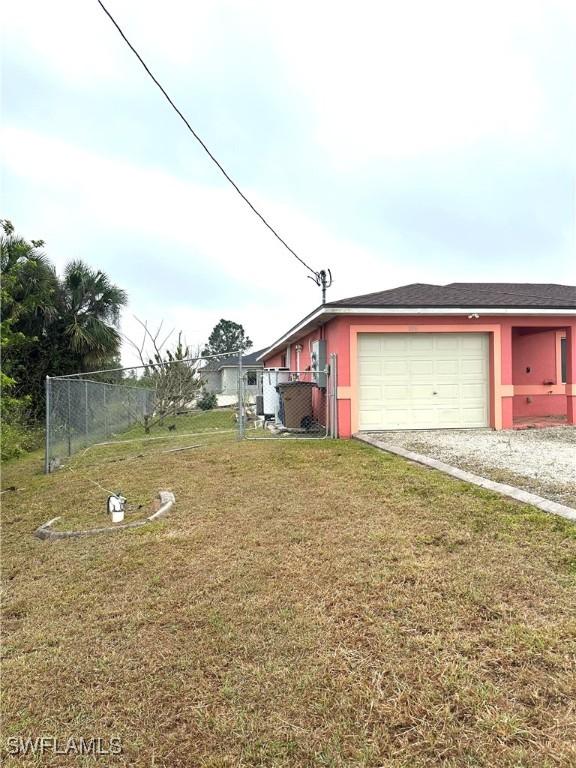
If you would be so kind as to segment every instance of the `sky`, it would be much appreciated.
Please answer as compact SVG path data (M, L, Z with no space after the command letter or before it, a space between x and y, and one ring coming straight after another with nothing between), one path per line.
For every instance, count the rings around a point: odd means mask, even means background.
M334 281L327 295L333 300L414 282L504 281L574 283L576 258L575 193L576 165L576 4L571 0L429 0L273 3L263 0L197 2L132 0L105 0L108 8L196 130L241 188L283 237L313 269L331 268ZM320 302L320 293L304 268L283 248L231 188L155 88L95 0L2 1L2 218L10 218L23 237L45 239L47 253L59 269L77 257L104 271L130 295L121 330L129 339L140 339L137 319L181 331L192 348L202 344L220 317L242 323L256 348L266 347ZM137 362L127 343L122 353L125 365Z

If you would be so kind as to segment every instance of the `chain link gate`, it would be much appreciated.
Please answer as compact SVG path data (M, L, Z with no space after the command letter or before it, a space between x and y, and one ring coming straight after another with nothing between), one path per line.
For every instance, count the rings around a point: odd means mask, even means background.
M239 378L238 411L238 430L240 439L319 439L336 438L338 434L337 391L337 354L331 354L329 365L323 370L292 371L279 368L243 371Z

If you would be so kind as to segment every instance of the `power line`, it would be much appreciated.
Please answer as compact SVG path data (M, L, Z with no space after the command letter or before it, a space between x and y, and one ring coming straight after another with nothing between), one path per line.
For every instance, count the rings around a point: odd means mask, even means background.
M187 119L176 105L152 72L136 49L128 39L116 20L101 1L96 0L115 27L125 42L136 57L148 75L159 89L170 105L186 126L189 131L201 146L231 185L250 208L281 243L302 265L314 275L319 285L320 273L313 269L294 251L250 201L212 153L204 142L192 127Z

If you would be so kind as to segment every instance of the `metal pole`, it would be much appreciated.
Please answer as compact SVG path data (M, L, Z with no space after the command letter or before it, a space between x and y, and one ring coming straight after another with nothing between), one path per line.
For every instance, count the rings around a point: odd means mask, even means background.
M70 457L72 453L71 438L71 383L68 379L67 386L68 414L67 426L68 448L68 456Z
M106 398L107 384L104 384L103 391L103 401L104 423L104 431L105 437L108 437L108 420L107 407Z
M334 438L334 419L335 415L334 402L335 401L334 394L334 356L333 352L330 356L330 384L331 406L331 427L330 434L331 438Z
M333 438L333 413L332 370L333 356L331 352L329 359L329 361L326 367L326 389L327 411L327 437Z
M243 399L244 395L243 388L243 378L242 355L242 350L239 351L238 374L238 416L239 436L239 440L244 439L244 403Z
M85 438L88 439L88 435L89 431L88 426L88 382L85 382Z
M45 404L46 410L45 433L45 474L49 474L50 470L50 377L46 375L45 386Z
M333 388L334 410L334 439L339 439L338 410L338 362L337 354L333 352Z

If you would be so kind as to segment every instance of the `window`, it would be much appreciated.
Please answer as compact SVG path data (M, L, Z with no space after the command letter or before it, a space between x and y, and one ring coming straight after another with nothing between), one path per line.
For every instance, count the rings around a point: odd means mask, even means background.
M280 366L282 368L286 368L286 359L287 361L286 353L284 353L281 355Z
M566 337L560 339L561 347L561 383L566 383L567 377L567 341Z
M256 386L257 382L257 372L255 371L248 371L247 376L247 385L250 386Z

